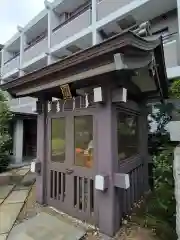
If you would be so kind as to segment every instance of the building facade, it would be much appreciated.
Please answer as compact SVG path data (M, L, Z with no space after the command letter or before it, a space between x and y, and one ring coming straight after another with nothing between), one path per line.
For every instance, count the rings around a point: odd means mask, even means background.
M45 1L45 9L41 12L24 27L17 26L17 34L10 39L5 45L1 51L1 84L6 83L9 81L15 81L19 77L26 75L43 68L80 51L102 42L106 39L124 31L126 29L130 29L148 20L151 25L151 33L156 36L162 35L164 43L164 50L167 73L169 79L180 77L179 32L180 24L180 0L88 0L56 0L52 3ZM13 153L15 162L21 163L23 160L35 158L36 153L36 98L26 97L10 99L10 108L16 115L13 127Z

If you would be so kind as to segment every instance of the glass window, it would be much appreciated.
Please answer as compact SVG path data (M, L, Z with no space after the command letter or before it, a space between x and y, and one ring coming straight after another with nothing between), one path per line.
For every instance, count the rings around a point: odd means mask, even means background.
M61 162L62 164L65 160L65 124L65 118L61 118L57 119L52 119L51 126L51 160L57 162Z
M138 126L137 128L138 122L138 117L134 115L131 115L127 113L123 112L119 112L117 121L118 121L117 125L118 131L118 156L119 160L123 160L132 156L138 153Z
M74 125L75 147L75 165L80 166L91 168L93 164L93 121L93 117L91 116L79 116L74 118Z

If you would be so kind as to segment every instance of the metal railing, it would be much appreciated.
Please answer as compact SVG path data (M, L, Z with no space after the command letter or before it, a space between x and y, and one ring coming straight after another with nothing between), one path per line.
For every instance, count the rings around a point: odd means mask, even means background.
M177 32L173 32L173 33L165 35L166 36L162 36L162 38L163 42L170 39L170 38L175 36L179 33Z
M89 9L91 8L91 2L88 1L88 4L87 2L84 4L75 9L74 11L70 13L68 19L67 19L62 23L60 24L51 31L54 32L61 28L63 26L75 19L75 18L79 16L85 12Z
M27 47L25 47L24 51L28 51L27 50L41 41L46 38L47 34L47 30L45 31L38 36L36 38L29 42Z
M20 52L19 52L15 54L10 58L8 60L4 62L4 65L11 61L20 55Z

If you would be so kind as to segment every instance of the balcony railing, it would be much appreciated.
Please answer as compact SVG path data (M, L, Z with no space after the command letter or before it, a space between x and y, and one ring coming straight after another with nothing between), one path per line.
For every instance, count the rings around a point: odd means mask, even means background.
M86 3L80 6L73 11L74 12L69 13L69 17L62 23L57 26L57 27L53 29L53 32L57 31L58 29L70 22L76 18L80 15L87 11L87 10L91 8L91 2L87 2L89 3Z
M26 48L24 52L23 59L23 61L24 63L29 61L34 58L46 52L47 52L48 48L48 39L47 34L45 35L41 35L41 37L40 37L35 41L31 42L31 44L27 47Z
M14 59L21 54L19 53L21 52L19 52L15 54L6 61L3 63L6 64Z
M13 99L9 100L9 105L12 112L25 113L34 113L36 109L36 99L28 97L23 97L25 98Z
M14 107L19 105L19 100L21 99L16 98L14 99L9 100L9 105L10 107Z
M20 65L19 67L20 62L20 58L19 53L18 55L10 59L4 64L3 69L3 75L4 75L16 69L19 69Z
M26 51L27 50L38 43L39 42L46 38L47 36L47 31L45 31L38 36L32 40L28 43L27 42L27 47L23 50Z
M165 58L166 68L175 67L179 65L179 61L178 56L179 52L178 41L178 33L175 32L168 35L166 35L162 37L163 39L164 52Z
M177 39L178 35L178 32L172 32L174 33L167 34L162 36L163 42L164 43L171 41L169 40Z
M97 19L100 20L105 17L111 13L115 11L132 2L134 0L97 0Z
M52 46L58 44L69 37L73 36L73 35L78 33L84 29L85 29L91 25L91 4L86 5L86 6L79 8L79 10L74 11L66 21L62 23L53 30L52 39Z

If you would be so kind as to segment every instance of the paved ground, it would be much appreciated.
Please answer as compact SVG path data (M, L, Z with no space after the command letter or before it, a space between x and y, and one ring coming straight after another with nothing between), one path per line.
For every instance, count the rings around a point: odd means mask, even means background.
M31 199L36 206L35 197L35 184L34 186L35 176L29 171L29 167L24 167L20 169L15 169L11 171L6 173L6 175L10 176L10 180L9 185L0 186L0 240L17 240L21 239L26 240L51 240L76 240L80 239L84 236L86 232L86 228L81 227L74 224L70 221L66 221L61 215L54 211L48 211L49 208L41 208L38 204L39 211L35 211L36 207L34 205L30 206L31 202L28 200ZM32 215L29 214L31 209Z
M42 207L36 203L35 190L35 175L29 172L29 167L24 167L20 169L13 170L9 173L11 177L10 185L0 186L0 240L47 240L76 240L80 239L85 240L110 240L110 238L99 233L98 229L62 213L60 213L48 207ZM122 228L115 238L111 240L155 240L150 231L143 229L136 225L136 226L127 231L126 227Z
M20 169L15 169L6 173L6 175L10 176L8 185L6 185L0 186L0 240L4 240L7 239L9 233L14 226L15 222L23 207L27 198L32 187L32 183L33 183L35 179L29 171L29 166L27 166ZM26 178L27 180L27 176L31 176L31 180L27 185L23 183L27 183Z
M8 238L8 240L17 240L21 239L26 240L72 240L80 239L85 235L86 231L85 229L79 227L75 227L75 226L64 221L64 219L60 219L55 216L43 212L28 220L27 220L22 223L15 226L12 230Z

